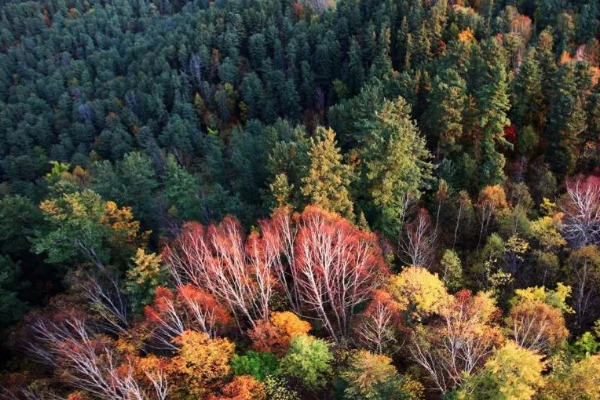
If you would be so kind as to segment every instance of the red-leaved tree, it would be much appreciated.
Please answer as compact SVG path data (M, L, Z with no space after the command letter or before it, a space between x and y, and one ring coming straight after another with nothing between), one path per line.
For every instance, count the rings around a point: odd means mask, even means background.
M175 293L165 287L157 287L154 302L145 308L146 319L149 324L155 346L164 349L173 350L177 348L172 341L189 329L206 333L211 337L215 337L220 328L227 326L231 320L228 310L222 306L218 302L211 294L206 291L190 285L181 285Z
M232 217L228 217L217 225L212 225L207 228L195 222L185 224L179 237L165 247L163 251L163 257L179 287L188 284L206 291L231 310L237 324L241 328L248 322L253 328L257 320L267 320L269 313L268 305L272 295L275 282L272 273L271 261L264 250L264 240L256 232L246 237L240 223Z
M238 221L229 217L219 224L206 228L196 222L184 225L181 235L167 245L162 256L179 286L188 285L204 290L230 309L240 329L248 325L254 329L259 321L267 321L269 316L269 303L275 291L281 291L287 298L292 308L296 313L318 321L336 342L348 336L350 325L358 305L366 301L389 273L375 235L361 230L337 214L327 212L316 206L309 206L299 215L291 216L286 208L276 211L271 218L260 222L260 231L245 235Z
M295 243L294 273L297 278L297 290L303 311L320 321L335 342L348 336L353 316L356 312L356 307L370 298L374 290L378 288L388 271L375 235L371 233L362 231L345 219L314 206L308 206L297 219L298 231Z

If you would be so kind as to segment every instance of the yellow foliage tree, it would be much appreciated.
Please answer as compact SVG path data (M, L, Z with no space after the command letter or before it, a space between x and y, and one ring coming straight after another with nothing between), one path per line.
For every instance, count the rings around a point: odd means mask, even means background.
M234 354L235 346L229 339L220 338L210 339L208 334L192 331L186 331L174 340L175 344L179 346L178 354L172 359L172 364L181 379L178 383L180 388L196 398L203 399L207 398L223 384L223 380L230 374L230 361Z
M101 219L102 224L114 231L121 233L119 240L123 240L130 245L136 247L144 247L151 232L148 231L140 233L140 225L139 221L135 220L133 214L131 207L125 207L119 208L115 202L111 201L106 201L104 209L104 213Z
M600 400L600 355L594 355L574 364L565 366L548 378L548 384L541 397L545 400Z
M533 235L539 242L542 247L548 251L559 249L567 244L566 240L562 236L559 231L560 216L545 216L531 223L531 231Z
M144 249L138 248L135 257L132 258L134 265L127 272L126 292L131 296L134 310L138 311L144 306L149 304L153 301L155 293L155 288L163 284L165 273L161 263L161 256L154 253L146 253Z
M486 363L484 369L478 374L470 378L459 392L458 399L465 400L530 400L546 384L542 375L546 365L542 360L542 356L532 351L520 347L514 341L509 341L502 348L498 349Z
M432 274L424 268L420 267L409 267L404 269L401 273L392 277L388 285L388 290L401 309L408 313L410 317L419 320L424 317L439 312L442 306L448 302L450 298L444 284L436 274Z
M307 334L313 328L309 322L302 320L295 314L291 312L287 311L285 312L273 312L270 317L270 321L275 327L279 329L291 338L292 338L298 335L302 335Z
M144 247L150 232L140 232L140 224L134 218L130 207L119 208L115 203L110 201L106 202L96 193L87 189L79 192L66 193L61 196L44 201L40 204L40 208L49 224L51 230L35 239L34 248L39 253L46 252L50 263L58 263L74 259L78 261L84 260L93 263L102 270L105 263L129 258L137 247Z
M566 302L571 293L572 289L571 287L560 282L557 285L556 290L549 290L544 287L533 287L522 289L516 289L515 292L516 296L510 301L513 305L521 302L532 301L537 301L542 302L559 309L563 312L568 313L574 313L573 309Z
M413 399L420 399L424 389L416 382L408 380L409 384L405 385L405 381L398 373L395 367L391 364L392 360L388 357L383 355L377 355L361 349L352 356L349 368L345 371L341 375L348 385L344 392L344 399L389 399L398 397L402 394L402 398Z
M458 39L459 41L469 43L475 40L475 38L473 30L469 27L462 31L458 34Z
M303 186L300 190L310 203L318 204L327 210L335 212L347 218L354 218L353 204L350 198L349 188L352 176L352 167L343 163L343 157L340 150L337 146L334 130L318 127L314 136L311 140L311 147L308 155L311 161L307 176L302 179Z

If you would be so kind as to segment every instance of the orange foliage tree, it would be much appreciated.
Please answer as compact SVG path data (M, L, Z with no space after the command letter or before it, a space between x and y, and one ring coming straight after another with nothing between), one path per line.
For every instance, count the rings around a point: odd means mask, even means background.
M348 335L357 306L370 298L373 291L377 288L388 273L388 270L374 234L361 231L345 219L314 206L308 206L298 218L298 232L295 244L295 264L291 267L296 270L299 296L303 310L318 318L334 341L339 341Z
M248 333L252 341L252 346L256 351L265 352L271 352L281 356L288 350L292 339L297 336L307 334L312 328L309 323L300 319L293 312L273 312L270 317L269 321L261 321Z
M487 231L492 218L497 213L505 210L509 207L506 198L506 194L503 188L499 185L494 185L492 186L488 186L482 189L479 195L477 206L481 211L481 223L478 244L478 248L481 243L481 241Z
M209 400L262 400L266 399L266 393L262 384L254 378L249 376L238 376L231 382L224 387L222 392L222 396L213 397Z
M169 387L164 369L158 367L144 372L145 385L139 378L133 358L129 356L128 352L121 351L111 338L96 334L83 320L75 318L69 318L58 323L47 320L39 320L31 327L35 338L30 344L30 350L38 359L55 367L61 373L61 378L74 388L97 398L109 400L132 399L166 400L169 392Z
M366 310L361 317L360 323L355 327L355 334L358 342L362 345L378 354L385 353L393 353L398 350L397 341L397 331L402 328L401 307L387 291L379 289L373 293L373 297Z
M186 331L174 340L175 344L179 347L176 356L171 360L172 376L171 380L175 380L178 385L177 390L187 393L195 398L204 399L211 397L223 383L230 374L230 361L234 354L235 345L227 339L219 338L211 339L207 334L193 331Z
M517 296L511 301L513 305L507 319L507 324L516 343L525 348L535 351L542 352L554 349L564 344L569 334L564 317L563 312L572 312L565 302L570 292L570 287L559 284L556 291L538 287L516 290Z

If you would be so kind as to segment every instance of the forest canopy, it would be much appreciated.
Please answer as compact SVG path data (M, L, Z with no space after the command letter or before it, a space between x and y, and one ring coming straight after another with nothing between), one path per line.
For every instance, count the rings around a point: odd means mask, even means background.
M307 399L372 400L600 400L600 3L591 0L3 0L0 11L0 398L14 400L284 400Z

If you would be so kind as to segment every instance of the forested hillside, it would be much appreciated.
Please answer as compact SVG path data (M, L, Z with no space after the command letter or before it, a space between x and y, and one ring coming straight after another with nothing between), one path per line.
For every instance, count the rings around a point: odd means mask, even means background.
M600 2L594 0L5 0L0 3L0 398L14 400L425 400L600 400Z

